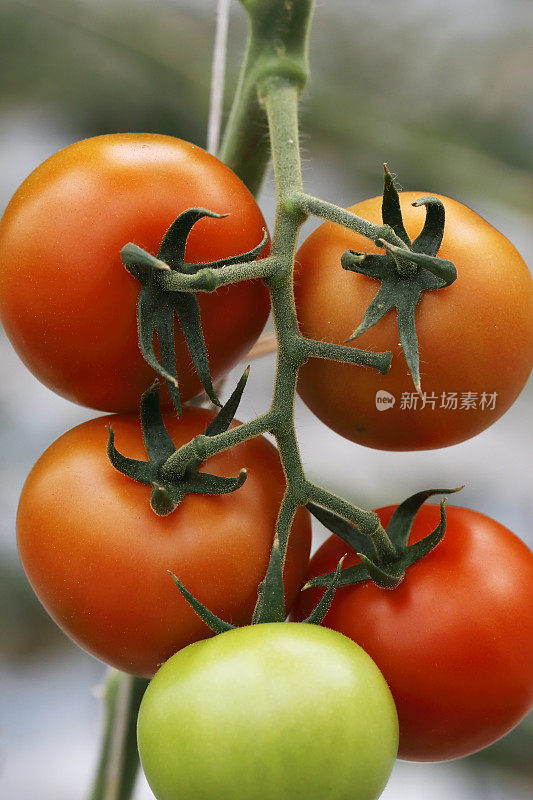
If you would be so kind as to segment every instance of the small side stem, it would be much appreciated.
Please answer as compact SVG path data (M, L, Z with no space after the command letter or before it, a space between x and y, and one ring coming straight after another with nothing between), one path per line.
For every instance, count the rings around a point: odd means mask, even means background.
M397 551L387 534L375 512L362 509L329 491L312 483L308 483L308 496L310 502L314 502L338 514L354 524L362 533L370 538L375 547L378 558L384 563L394 560L397 556Z
M304 351L307 357L312 357L326 359L346 363L356 364L376 369L382 374L386 374L390 368L392 357L392 353L388 351L382 353L356 349L351 347L315 340L304 339Z
M104 702L105 714L104 731L98 765L89 800L130 800L134 789L139 763L136 735L136 725L139 706L148 683L146 679L138 678L110 669L104 689Z
M165 463L162 468L162 474L165 479L181 478L190 462L196 459L206 460L212 456L229 449L250 439L270 431L271 416L267 413L261 416L240 425L233 427L222 433L213 436L199 435L175 452Z
M264 111L259 104L254 76L254 68L256 61L256 53L252 34L250 31L237 89L223 138L219 158L232 169L254 195L258 194L266 172L270 158L269 144Z
M199 269L195 274L189 274L167 269L161 269L158 273L158 282L162 290L172 292L212 292L223 286L252 279L267 279L276 271L277 260L272 257L267 257L256 261L239 263L220 267L215 269L207 268Z
M296 207L306 214L313 215L324 219L356 232L372 241L380 246L378 240L382 239L402 249L406 249L405 243L396 235L391 227L387 225L377 225L366 220L341 207L304 193L299 193L292 196L292 201Z

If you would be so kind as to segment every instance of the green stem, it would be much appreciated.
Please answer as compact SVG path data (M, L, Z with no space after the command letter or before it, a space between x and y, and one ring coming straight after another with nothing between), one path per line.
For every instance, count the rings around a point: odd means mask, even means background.
M271 419L270 432L275 436L287 481L288 490L301 505L313 499L354 522L375 543L378 550L391 557L394 548L375 514L352 506L334 495L311 484L306 480L300 456L294 425L294 401L299 368L309 355L319 355L320 346L303 338L298 330L293 288L293 272L299 229L307 217L293 200L302 190L302 181L297 112L298 104L298 88L285 79L271 79L261 87L269 125L277 192L277 211L271 254L280 260L278 271L266 282L270 289L275 329L278 342L278 362L272 402L269 412ZM288 532L279 529L282 517L278 521L278 536L288 536Z
M234 428L230 428L225 432L212 436L199 435L175 452L165 463L162 468L162 477L167 480L178 479L182 478L189 463L197 459L206 460L212 456L224 451L270 430L270 415L267 413Z
M395 257L400 274L411 274L415 272L418 265L429 271L444 282L447 287L457 279L457 271L454 265L449 261L422 253L412 252L389 225L377 225L366 220L341 207L303 193L296 193L292 199L294 206L306 214L311 214L340 225L356 232L374 242L377 246L387 250Z
M224 135L219 155L220 159L232 169L254 195L258 194L270 160L270 156L264 111L259 105L254 77L254 69L256 57L251 34L250 34L238 86Z
M220 157L243 181L254 195L259 191L270 158L267 122L264 109L258 97L258 88L266 77L276 75L286 77L301 89L306 84L308 73L308 40L314 0L240 0L248 13L250 28L246 51L238 86L223 140Z
M287 483L287 490L276 528L282 554L285 554L290 527L296 508L311 501L318 503L348 519L372 540L379 555L387 562L397 554L375 513L358 508L328 491L312 484L306 479L300 455L294 423L294 404L299 367L310 357L319 357L366 365L386 371L390 362L390 354L371 353L353 348L308 340L303 337L298 328L293 289L293 271L299 231L307 216L295 198L303 197L297 114L299 86L290 80L269 75L259 86L259 93L268 118L277 191L277 211L270 259L276 268L264 279L270 291L274 325L278 343L276 375L270 409L258 418L213 437L199 436L173 454L162 468L166 476L182 476L191 460L198 458L202 460L265 432L269 432L275 437ZM341 210L349 216L347 220L352 227L359 218ZM376 233L383 236L383 229L379 228ZM287 507L292 513L284 513Z
M158 284L162 290L170 292L212 292L223 286L252 279L260 278L264 280L269 277L275 270L277 263L275 259L270 257L254 261L219 267L215 269L207 268L200 269L193 275L162 268L158 274Z
M308 502L312 502L334 511L341 516L351 522L369 537L373 543L379 560L385 563L395 559L398 554L396 549L380 522L379 518L375 512L362 509L342 498L314 484L308 483Z
M132 795L139 766L136 739L136 723L139 706L148 682L146 679L138 678L110 669L104 689L104 706L105 712L104 731L98 765L89 800L128 800Z
M371 351L360 350L342 345L334 344L317 340L306 340L304 342L304 350L308 358L309 357L319 358L360 365L374 368L383 374L387 373L391 364L392 356L391 352L376 353Z
M281 554L284 560L288 543L289 532L291 528L293 520L299 506L298 499L289 488L285 493L279 511L276 526L276 537L279 542Z
M299 193L293 197L293 203L306 214L317 216L352 230L369 239L379 245L378 240L383 240L402 249L407 249L406 244L396 235L391 227L387 225L377 225L366 220L341 207L303 193Z

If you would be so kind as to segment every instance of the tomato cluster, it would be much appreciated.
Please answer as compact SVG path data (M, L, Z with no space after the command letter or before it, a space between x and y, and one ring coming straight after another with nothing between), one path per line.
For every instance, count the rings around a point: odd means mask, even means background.
M208 474L221 492L180 494L167 516L156 516L149 492L160 492L166 458L156 459L154 441L176 450L213 430L215 412L185 405L180 417L169 411L141 409L142 428L134 411L155 374L139 353L137 322L138 283L122 266L118 251L129 241L153 257L173 220L192 207L203 213L186 240L186 265L230 259L260 243L266 225L254 199L238 178L217 159L187 142L158 135L125 134L82 140L48 159L19 187L0 224L0 315L14 346L33 373L57 393L87 406L119 413L85 423L64 434L38 459L23 488L17 518L18 547L30 583L56 623L85 650L118 669L152 679L141 706L138 728L140 758L157 800L290 799L374 800L381 794L395 759L430 760L454 759L486 746L514 727L533 705L533 554L510 531L481 513L450 507L446 536L429 554L410 566L398 587L388 591L368 579L338 589L321 626L306 624L324 591L302 585L327 574L365 562L345 540L333 535L310 560L310 513L301 506L295 515L283 568L285 609L294 621L252 625L257 598L273 553L274 531L287 480L277 450L262 435L198 462L187 486L200 486ZM449 198L431 198L446 215L444 235L434 251L457 266L457 281L423 293L415 315L423 393L415 391L408 362L397 345L401 308L368 326L356 346L394 353L390 374L312 358L302 367L297 390L316 415L335 431L357 443L390 450L443 447L467 439L493 423L512 404L527 379L533 362L533 285L528 270L513 246L474 212ZM345 251L380 252L379 246L328 221L303 243L296 257L295 302L302 334L343 344L364 317L377 289L371 275L340 269ZM261 281L251 280L199 295L201 327L212 379L223 377L258 337L269 313L268 291ZM176 322L173 340L182 401L198 396L202 388L190 346ZM402 219L393 230L410 243L422 228L417 193L404 192L398 199ZM215 636L176 589L173 572L199 603L236 628ZM438 522L438 507L426 506L416 516L409 543L422 542ZM376 197L350 210L381 226L380 205ZM247 479L226 492L227 481L245 467ZM377 510L383 529L392 521L394 508ZM132 466L142 464L146 450L150 459L141 478ZM461 405L463 395L477 398L477 407ZM365 259L351 252L356 267Z

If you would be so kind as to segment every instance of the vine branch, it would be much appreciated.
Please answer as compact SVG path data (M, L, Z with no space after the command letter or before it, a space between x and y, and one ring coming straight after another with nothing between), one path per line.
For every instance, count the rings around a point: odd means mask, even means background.
M373 541L378 552L386 553L390 557L395 551L375 514L353 506L335 495L310 483L306 478L301 460L294 424L294 404L299 367L310 357L324 358L387 371L390 365L391 353L374 353L347 346L307 339L300 333L297 322L293 289L293 269L299 231L311 211L299 200L309 197L303 193L299 144L298 113L299 83L287 77L269 75L257 85L258 95L268 121L277 191L276 217L270 257L261 261L216 270L214 277L225 271L229 283L232 269L241 280L244 266L255 278L260 274L270 291L275 331L278 343L277 367L272 400L268 411L256 419L213 437L198 436L171 455L162 468L165 477L182 477L190 462L197 458L206 459L260 434L270 432L276 440L288 487L276 524L276 536L284 559L292 519L298 507L312 501L320 504L348 519ZM388 236L395 245L398 239L388 226L375 226L326 202L321 210L332 218L374 239ZM171 279L182 286L188 281L190 286L201 275L201 271L194 276L172 275Z
M360 234L366 238L379 245L379 240L383 240L402 249L407 249L406 245L389 225L377 225L364 219L341 207L302 192L296 194L291 198L294 205L307 215L312 215L332 222Z

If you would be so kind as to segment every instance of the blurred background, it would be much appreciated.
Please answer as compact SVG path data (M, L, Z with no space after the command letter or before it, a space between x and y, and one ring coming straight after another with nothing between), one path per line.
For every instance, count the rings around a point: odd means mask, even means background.
M318 4L311 42L312 78L303 102L304 177L309 191L344 206L380 192L382 161L387 160L403 187L448 194L473 207L512 240L529 264L533 264L532 146L533 122L533 4L525 0L409 0L372 2L338 0ZM0 0L0 212L21 181L48 155L79 138L117 131L152 131L170 134L205 145L216 0L34 0ZM0 795L11 800L80 800L85 797L96 758L99 727L97 692L105 668L72 645L53 625L34 598L18 563L15 541L15 506L25 477L42 451L65 430L97 414L68 403L41 386L24 368L0 332ZM458 502L496 518L533 546L532 438L533 386L532 381L506 416L477 438L453 448L427 453L380 453L348 443L324 427L299 403L298 426L305 465L312 478L368 507L396 501L425 486L468 484ZM430 786L432 798L525 800L533 794L533 721L530 717L503 741L466 760L440 765L398 764L383 797L387 800L426 800ZM239 416L243 419L262 411L269 400L274 370L273 357L256 361ZM236 1L231 12L228 85L233 87L244 40L245 18ZM269 176L259 201L272 221L273 181ZM147 800L152 794L140 780L135 800Z

